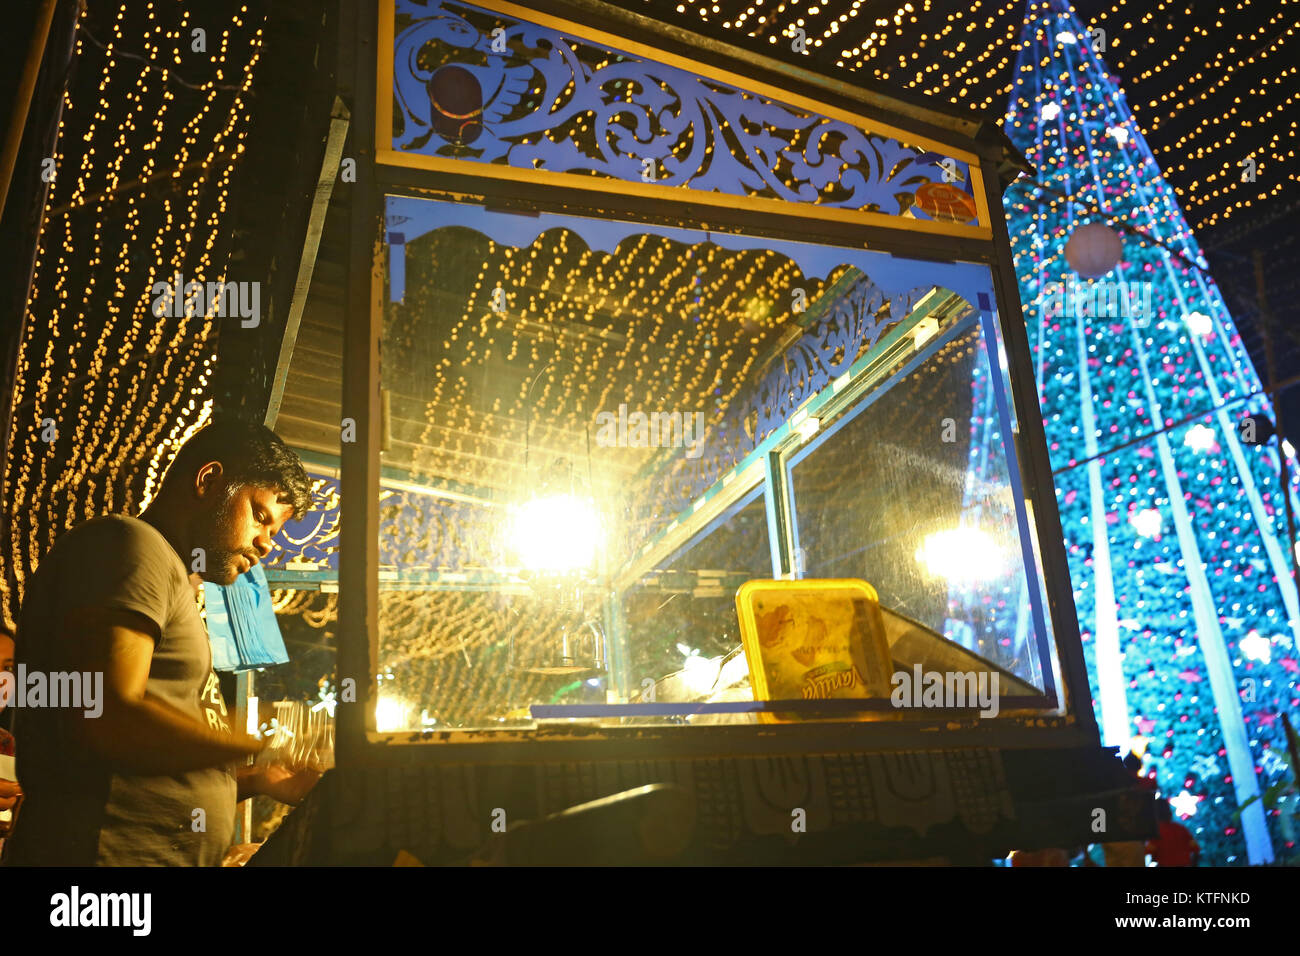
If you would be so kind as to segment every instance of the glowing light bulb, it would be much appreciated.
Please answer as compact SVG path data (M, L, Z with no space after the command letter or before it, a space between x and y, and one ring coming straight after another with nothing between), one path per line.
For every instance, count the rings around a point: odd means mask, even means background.
M1057 118L1061 111L1060 105L1055 103L1048 103L1042 107L1040 115L1044 121L1049 121Z
M406 725L406 712L408 708L405 702L396 698L381 695L376 702L376 731L381 732L388 732L403 729Z
M1000 577L1008 568L1007 554L988 533L976 528L961 527L928 534L915 554L915 558L930 575L955 583L975 583Z
M1136 512L1129 517L1129 522L1140 536L1148 538L1153 538L1160 535L1163 525L1162 516L1157 509L1152 508Z
M1184 445L1196 451L1208 451L1213 448L1216 443L1216 434L1213 429L1198 423L1190 428L1187 432L1184 439Z
M599 517L591 501L567 494L536 498L522 505L516 512L513 529L513 543L524 566L533 571L565 573L588 569L594 561L599 535Z
M1213 321L1210 316L1198 311L1194 311L1185 315L1184 321L1189 331L1194 335L1205 336L1212 334L1213 330Z
M1067 31L1062 32L1057 34L1057 38L1058 42L1064 45L1073 45L1077 43L1077 38L1074 33Z

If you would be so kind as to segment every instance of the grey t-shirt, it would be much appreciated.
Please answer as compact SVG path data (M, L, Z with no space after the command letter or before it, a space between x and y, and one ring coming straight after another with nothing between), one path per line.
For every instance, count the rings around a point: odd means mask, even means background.
M26 796L5 863L45 865L218 865L233 836L236 790L233 766L196 770L169 776L142 776L104 763L78 747L67 732L67 721L88 719L80 709L16 708L14 721L18 776ZM161 635L154 647L146 692L210 727L229 731L230 720L211 662L211 650L188 573L179 555L160 532L141 519L115 515L93 519L62 536L39 566L24 597L16 656L29 672L87 671L73 632L64 643L61 624L69 610L94 606L135 612L155 622Z

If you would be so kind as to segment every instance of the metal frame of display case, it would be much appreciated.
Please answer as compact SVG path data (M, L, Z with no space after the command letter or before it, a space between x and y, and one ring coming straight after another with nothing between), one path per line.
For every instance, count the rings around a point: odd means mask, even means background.
M1008 170L1025 166L994 125L953 118L831 81L595 2L538 2L527 8L484 0L474 6L561 26L570 33L640 51L660 62L670 59L707 76L723 77L755 90L927 146L969 163L982 226L960 226L659 186L403 155L384 142L391 101L391 70L382 66L392 42L391 0L357 9L354 141L357 175L352 197L348 310L344 344L344 415L356 421L356 442L343 444L340 473L349 504L341 517L339 678L356 680L356 705L339 708L339 765L409 758L417 750L421 760L465 762L543 761L643 755L854 751L917 746L941 746L1078 747L1098 744L1034 379L1005 224L997 190ZM937 712L933 720L766 727L760 736L751 725L681 728L629 727L376 733L369 701L375 691L379 590L377 534L381 420L379 350L382 321L382 202L387 193L480 203L490 208L565 212L860 247L929 260L985 263L991 270L1018 438L1019 479L1036 537L1060 669L1062 714L1006 716L991 721ZM990 358L996 364L996 343L989 342Z

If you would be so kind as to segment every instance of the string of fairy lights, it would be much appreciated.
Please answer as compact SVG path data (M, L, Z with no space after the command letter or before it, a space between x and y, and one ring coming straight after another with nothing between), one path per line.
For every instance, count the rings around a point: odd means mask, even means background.
M736 253L706 242L692 249L646 233L632 237L614 254L586 248L567 230L554 230L521 250L486 242L459 315L444 329L442 341L411 329L400 333L400 349L438 348L439 357L418 363L427 382L420 396L423 458L415 464L422 474L453 474L482 487L508 487L516 475L530 419L534 452L547 445L581 451L584 427L598 411L618 408L621 403L704 411L712 423L748 384L755 364L774 332L790 323L791 286L806 285L812 298L821 282L804 279L793 261L767 253ZM477 406L472 393L495 355L511 365L520 379L506 406L499 396L487 407ZM617 330L617 335L537 336L531 339L517 334L521 320L532 327ZM628 477L648 452L631 452L616 474L603 476L612 484ZM441 246L431 252L440 269L455 270ZM499 314L491 304L499 288L504 301Z
M236 160L243 152L249 117L249 90L260 53L262 32L245 6L231 9L219 23L201 22L183 3L119 6L109 30L96 21L94 32L108 37L101 45L79 29L75 51L84 77L66 90L54 158L55 176L38 246L26 326L13 385L15 417L7 451L8 539L0 550L0 610L12 619L26 577L62 531L98 514L144 506L156 490L170 456L210 416L211 402L204 398L215 364L215 301L198 315L191 300L178 318L151 314L154 284L182 275L185 281L225 281L227 268L219 242ZM206 82L187 82L197 74L212 75Z
M1104 61L1123 78L1135 122L1147 135L1175 128L1179 135L1150 143L1161 168L1176 176L1196 161L1196 177L1175 187L1193 228L1214 227L1295 191L1300 174L1294 159L1297 135L1295 43L1300 21L1300 0L1255 0L1212 8L1210 17L1193 16L1187 0L1117 0L1102 10L1088 26L1105 31ZM834 52L834 66L902 83L905 88L978 111L1001 113L1013 86L1012 68L1020 49L1025 0L949 3L933 0L883 4L873 9L860 2L740 0L681 0L670 7L679 15L786 47L780 55L818 56L829 65L825 51ZM1240 163L1249 151L1240 133L1263 127L1272 130L1265 144L1252 152L1253 174L1245 177ZM791 47L797 30L803 31L802 50ZM1208 50L1208 59L1198 63L1191 57ZM1205 169L1209 157L1218 161L1217 168Z

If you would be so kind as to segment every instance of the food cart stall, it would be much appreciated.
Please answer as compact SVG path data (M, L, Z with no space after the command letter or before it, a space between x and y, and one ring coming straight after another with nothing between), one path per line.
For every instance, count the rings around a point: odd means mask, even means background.
M994 123L813 74L590 0L529 3L384 0L359 12L342 96L352 104L352 173L337 183L349 206L339 459L307 458L332 501L278 567L282 574L338 584L337 765L252 859L257 863L738 863L985 862L1010 850L1135 839L1149 832L1151 807L1097 734L1001 201L1002 189L1027 167Z

